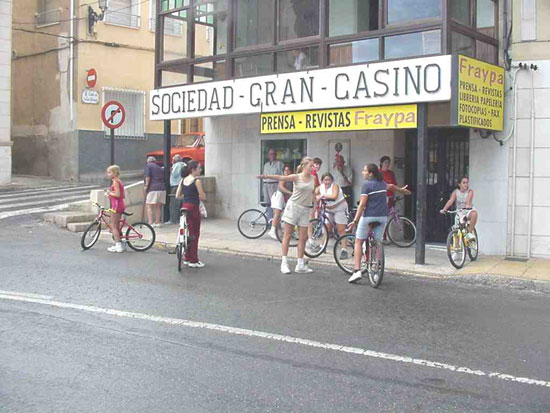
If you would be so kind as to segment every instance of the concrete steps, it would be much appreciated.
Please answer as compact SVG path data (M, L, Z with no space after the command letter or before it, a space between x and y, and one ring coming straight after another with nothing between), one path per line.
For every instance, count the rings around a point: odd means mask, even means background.
M84 232L89 225L90 225L91 221L89 222L74 222L68 223L66 227L69 231L74 232Z
M97 214L83 211L62 211L60 212L56 212L48 213L43 216L43 219L47 222L53 223L59 227L64 228L68 228L68 224L84 224L89 225L96 217ZM74 225L73 227L76 228L80 226Z

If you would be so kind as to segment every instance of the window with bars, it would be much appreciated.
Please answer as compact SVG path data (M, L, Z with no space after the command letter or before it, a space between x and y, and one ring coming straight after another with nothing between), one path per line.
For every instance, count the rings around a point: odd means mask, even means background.
M174 19L165 19L164 24L164 33L170 35L179 36L183 35L184 23L182 20ZM157 14L156 9L156 0L150 0L150 12L149 25L150 31L155 32L156 28L156 18Z
M37 11L35 15L35 23L36 27L43 27L60 23L61 13L61 9L57 6L58 0L38 0L38 7Z
M115 130L115 138L120 139L146 139L145 128L145 106L146 92L142 91L108 88L103 88L103 103L113 100L120 102L125 110L125 120L123 125L119 128ZM105 135L106 139L110 137L110 129L104 127Z
M108 7L105 13L105 22L115 25L137 28L140 28L140 17L139 8L140 2L137 0L108 0Z

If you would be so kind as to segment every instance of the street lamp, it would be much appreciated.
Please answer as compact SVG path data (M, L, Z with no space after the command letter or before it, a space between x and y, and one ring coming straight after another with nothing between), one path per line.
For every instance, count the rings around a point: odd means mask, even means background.
M105 12L107 9L107 0L98 0L98 4L100 11L101 9L101 14L97 14L91 6L88 6L88 32L90 35L93 34L93 28L95 24L97 21L101 21L104 17L105 16Z

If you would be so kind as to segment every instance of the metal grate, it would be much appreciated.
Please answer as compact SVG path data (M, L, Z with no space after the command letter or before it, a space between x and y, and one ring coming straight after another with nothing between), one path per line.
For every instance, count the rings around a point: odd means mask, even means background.
M109 101L114 100L120 102L125 109L125 122L121 127L115 130L115 139L126 139L143 140L147 139L145 131L145 107L146 91L141 91L120 89L108 88L103 88L103 104ZM105 135L106 139L110 137L110 129L104 127Z
M58 9L49 10L41 12L37 12L35 15L35 23L36 27L43 27L60 23L61 15L61 9L57 8Z

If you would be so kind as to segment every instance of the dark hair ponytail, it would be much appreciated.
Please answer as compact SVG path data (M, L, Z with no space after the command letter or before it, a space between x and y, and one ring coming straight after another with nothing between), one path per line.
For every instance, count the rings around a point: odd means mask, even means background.
M182 178L186 178L191 172L192 171L199 167L199 162L194 160L190 160L181 170L181 176Z
M376 180L381 181L383 180L383 175L379 170L378 166L372 163L367 165L367 170L368 172L373 174Z

